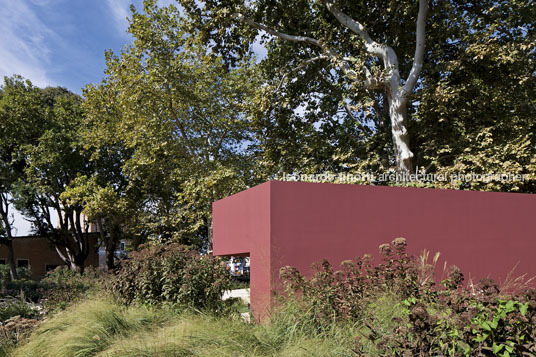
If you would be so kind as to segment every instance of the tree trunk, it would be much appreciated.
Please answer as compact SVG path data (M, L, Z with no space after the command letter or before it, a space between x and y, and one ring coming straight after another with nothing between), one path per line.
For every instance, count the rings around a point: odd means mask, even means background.
M84 257L79 256L75 257L75 264L76 268L74 269L78 270L81 275L84 273L85 267L85 262L86 258Z
M5 243L8 251L8 258L7 258L10 270L10 276L11 280L16 280L18 279L18 275L16 269L15 260L14 256L13 243L12 239L8 239Z
M212 218L209 218L208 221L208 242L207 251L212 252L213 246L213 222Z
M7 258L10 270L10 276L11 280L15 280L19 278L16 270L13 246L13 238L11 228L11 223L9 220L9 208L7 196L2 193L0 197L0 213L1 217L7 237L2 239L1 243L6 245L8 252L8 256Z
M115 269L115 265L114 261L115 255L116 240L114 232L110 232L106 242L106 266L109 272Z
M413 172L413 158L414 156L410 149L410 139L407 128L407 116L406 101L398 95L393 96L389 95L388 97L389 111L393 143L397 169L400 174L407 174Z

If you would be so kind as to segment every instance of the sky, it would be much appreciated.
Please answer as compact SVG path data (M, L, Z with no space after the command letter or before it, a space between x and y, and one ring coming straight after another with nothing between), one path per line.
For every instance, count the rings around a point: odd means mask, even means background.
M126 31L128 26L127 18L130 14L129 6L132 2L138 10L142 8L140 0L0 0L0 77L18 74L30 80L38 87L55 86L63 86L80 95L83 87L90 83L99 83L103 76L105 66L104 51L110 49L118 54L124 45L130 43L132 39Z
M38 87L61 86L81 95L83 89L87 84L100 82L104 75L105 64L104 51L110 49L119 54L123 46L131 42L133 38L126 32L128 25L127 17L131 14L129 9L131 2L138 9L142 10L142 0L0 0L0 78L17 74L29 80ZM15 216L15 235L28 235L31 229L30 225L18 212ZM166 5L173 0L160 0L159 5Z

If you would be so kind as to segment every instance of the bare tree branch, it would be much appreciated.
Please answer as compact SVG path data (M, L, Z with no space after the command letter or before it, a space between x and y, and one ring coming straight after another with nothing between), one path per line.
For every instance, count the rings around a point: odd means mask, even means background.
M402 96L406 97L408 95L412 92L415 86L421 71L423 63L425 50L425 33L426 21L428 9L428 0L419 0L419 9L417 21L416 26L416 45L413 63L412 67L405 84L402 89Z

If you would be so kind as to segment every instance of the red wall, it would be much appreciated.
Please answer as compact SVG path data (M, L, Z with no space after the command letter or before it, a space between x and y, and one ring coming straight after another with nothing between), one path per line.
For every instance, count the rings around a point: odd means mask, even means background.
M536 195L391 187L270 181L214 203L214 255L251 254L251 306L257 317L263 317L270 305L270 291L277 290L279 283L279 268L290 264L306 274L310 272L310 264L325 258L335 265L346 259L352 259L365 253L377 254L379 245L400 237L407 238L409 252L418 255L425 248L433 254L439 250L441 256L438 266L442 268L444 260L461 268L467 281L469 277L478 278L490 276L500 281L517 264L516 274L536 275Z

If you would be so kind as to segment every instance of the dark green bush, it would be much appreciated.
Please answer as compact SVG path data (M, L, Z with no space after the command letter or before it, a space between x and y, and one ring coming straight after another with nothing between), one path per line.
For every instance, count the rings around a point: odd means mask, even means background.
M0 283L2 288L6 288L10 281L11 281L10 274L10 270L8 265L6 264L0 264ZM20 267L16 269L18 277L18 280L31 280L31 272L30 268L26 267Z
M19 279L7 283L5 290L6 295L16 297L21 297L25 299L29 300L33 302L38 302L42 298L45 291L45 286L39 282L33 280Z
M201 255L178 244L168 244L148 247L141 246L138 251L130 253L129 258L124 260L114 276L106 284L108 290L115 294L122 303L129 304L134 302L151 305L170 304L199 309L208 309L214 311L220 311L223 306L221 299L223 292L229 289L231 282L230 277L220 259L207 255Z
M19 279L11 281L10 277L9 266L1 263L0 268L0 282L2 290L5 296L20 297L35 302L39 301L42 298L44 290L44 286L38 282L31 280L31 272L29 268L25 267L16 268Z
M44 306L47 312L51 312L64 309L68 306L78 301L92 292L102 288L102 273L98 270L91 267L87 267L82 275L76 271L71 270L66 266L61 266L48 273L46 277L41 282L46 288L44 295Z

